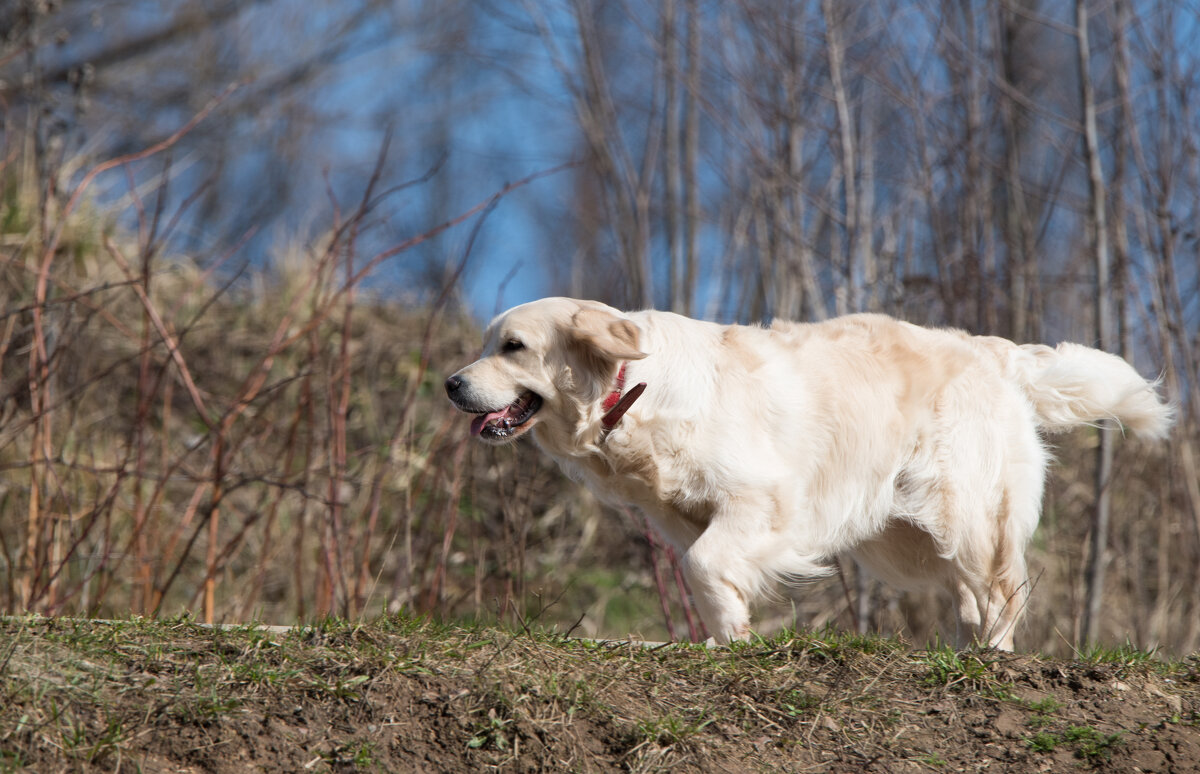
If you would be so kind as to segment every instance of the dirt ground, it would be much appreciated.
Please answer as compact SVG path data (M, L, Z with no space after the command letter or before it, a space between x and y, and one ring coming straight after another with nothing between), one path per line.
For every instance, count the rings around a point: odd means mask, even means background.
M1169 662L1129 649L1100 650L1072 663L980 651L916 650L897 640L823 633L795 633L733 649L591 643L550 634L444 626L393 617L358 626L338 622L290 632L245 628L211 630L188 621L96 623L28 618L0 622L0 771L254 772L259 771L470 771L959 772L1200 771L1200 658Z

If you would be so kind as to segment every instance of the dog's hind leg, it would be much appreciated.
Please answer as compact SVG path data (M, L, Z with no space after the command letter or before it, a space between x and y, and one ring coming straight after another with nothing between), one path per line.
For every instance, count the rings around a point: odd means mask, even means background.
M970 645L972 640L977 638L982 622L979 604L974 594L967 584L960 581L951 591L956 598L956 634L955 643L956 647L961 649Z
M1024 554L1032 527L1036 524L1037 508L1040 501L1040 481L1035 480L1031 483L1027 480L1016 487L1008 486L996 512L988 554L980 553L970 565L975 571L984 570L985 574L975 574L967 584L973 592L976 605L974 615L979 627L979 640L991 647L1012 652L1014 648L1014 633L1027 604L1029 585ZM969 607L961 594L960 610Z
M1045 454L1038 438L1031 432L1018 438L1005 469L1003 496L998 508L996 534L987 595L979 599L983 615L982 636L992 647L1010 651L1014 649L1014 633L1027 605L1030 589L1025 551L1039 519L1044 482Z
M992 586L988 602L986 607L982 632L991 647L1006 651L1014 651L1014 635L1017 623L1026 606L1028 582L1022 579L1018 584L1001 579Z
M994 535L991 556L979 555L959 567L960 577L957 587L957 607L959 628L973 630L979 643L1001 650L1010 651L1014 650L1014 633L1027 601L1028 585L1023 554L1024 544L1014 545L1012 535L1003 530L1001 525Z

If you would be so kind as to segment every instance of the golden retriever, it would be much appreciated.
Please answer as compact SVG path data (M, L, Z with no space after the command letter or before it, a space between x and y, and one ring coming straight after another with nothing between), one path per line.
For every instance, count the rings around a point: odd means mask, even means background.
M858 314L812 324L777 322L768 328L709 323L659 311L624 313L601 303L551 297L513 308L497 317L487 329L482 358L445 380L448 395L458 409L475 415L470 432L486 442L505 443L530 433L540 448L605 502L637 506L679 551L698 612L718 643L750 636L749 606L776 581L826 574L833 558L848 552L881 579L905 588L933 585L952 595L960 621L991 646L1009 650L1028 590L1024 551L1037 524L1048 457L1040 433L1113 418L1143 437L1163 437L1173 412L1125 360L1075 343L1053 348L912 325L880 315Z

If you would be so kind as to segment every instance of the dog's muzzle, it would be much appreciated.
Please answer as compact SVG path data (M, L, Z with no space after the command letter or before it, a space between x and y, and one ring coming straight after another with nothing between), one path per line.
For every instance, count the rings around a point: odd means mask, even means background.
M450 399L459 410L476 415L470 426L471 435L490 441L504 441L512 439L519 435L543 404L542 398L532 391L526 391L509 404L498 408L481 405L470 398L468 384L461 376L453 375L446 380L445 387Z

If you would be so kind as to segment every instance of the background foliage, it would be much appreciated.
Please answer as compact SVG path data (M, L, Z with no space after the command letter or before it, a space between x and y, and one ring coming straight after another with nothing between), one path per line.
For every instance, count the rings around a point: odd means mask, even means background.
M1093 637L1190 652L1200 644L1200 477L1196 465L1200 367L1200 116L1196 105L1198 9L1177 2L1016 0L821 2L661 0L653 3L545 2L159 3L102 0L72 4L17 2L0 6L0 501L0 602L10 611L160 614L195 608L214 620L290 620L403 606L447 616L536 618L606 635L688 635L676 565L633 514L603 512L526 449L473 449L439 393L442 376L474 354L479 321L498 307L553 291L722 320L816 319L863 309L1025 341L1079 340L1125 354L1180 404L1180 422L1168 444L1151 447L1089 431L1063 437L1031 563L1038 574L1023 646L1057 652ZM848 566L833 583L806 587L766 612L766 624L828 622L928 636L942 614L933 601L876 588Z

